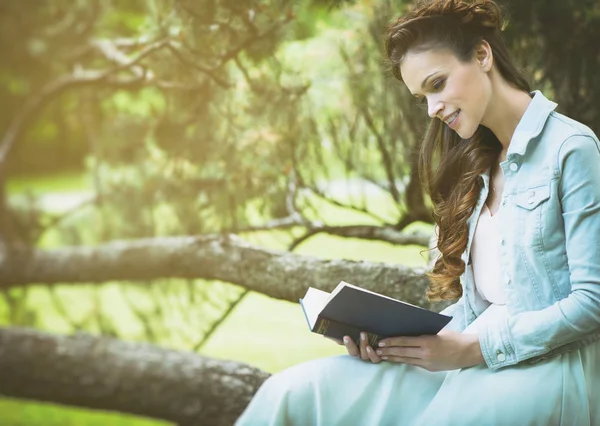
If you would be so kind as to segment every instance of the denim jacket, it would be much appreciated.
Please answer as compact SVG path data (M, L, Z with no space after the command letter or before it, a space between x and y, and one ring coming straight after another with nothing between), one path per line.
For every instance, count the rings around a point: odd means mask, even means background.
M497 218L501 234L500 259L507 300L508 318L502 322L489 325L479 332L480 346L487 366L493 370L526 360L533 363L557 354L576 349L600 339L600 151L598 138L589 128L554 111L557 105L537 91L516 129L508 149L506 160L500 164L506 179ZM490 305L475 289L470 259L470 251L476 224L489 191L489 171L481 175L483 187L468 223L468 243L461 259L467 264L461 279L464 294L458 301L441 312L454 317L447 328L462 331Z

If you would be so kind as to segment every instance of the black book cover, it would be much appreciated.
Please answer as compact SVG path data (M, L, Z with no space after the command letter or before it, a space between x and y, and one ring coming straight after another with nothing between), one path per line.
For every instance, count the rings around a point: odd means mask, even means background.
M341 340L344 335L349 335L357 342L361 331L368 332L370 346L375 346L380 339L384 337L430 335L436 334L453 318L354 286L342 281L331 294L310 288L304 299L299 299L311 331Z

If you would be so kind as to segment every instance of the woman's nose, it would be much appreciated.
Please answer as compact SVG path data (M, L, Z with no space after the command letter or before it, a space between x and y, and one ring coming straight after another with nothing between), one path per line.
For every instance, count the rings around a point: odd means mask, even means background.
M439 100L438 98L429 98L427 99L428 105L428 114L430 118L434 118L439 116L440 111L442 108L442 104Z

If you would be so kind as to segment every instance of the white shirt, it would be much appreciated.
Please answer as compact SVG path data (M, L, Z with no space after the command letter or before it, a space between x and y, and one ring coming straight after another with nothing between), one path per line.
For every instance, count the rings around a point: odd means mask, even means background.
M482 297L493 304L505 305L506 301L506 296L501 278L499 249L500 243L500 237L495 214L493 217L485 203L476 226L471 249L471 254L473 274L476 288Z

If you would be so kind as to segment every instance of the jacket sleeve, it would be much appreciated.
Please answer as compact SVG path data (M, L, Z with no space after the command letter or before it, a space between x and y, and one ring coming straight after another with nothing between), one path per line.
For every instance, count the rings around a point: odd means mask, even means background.
M586 135L576 135L567 139L562 143L558 156L558 169L559 173L558 190L565 233L565 251L569 269L571 292L569 296L544 309L524 312L511 316L501 323L490 325L479 334L480 346L486 363L491 370L515 364L523 360L544 354L554 349L582 338L587 334L600 330L600 233L600 152L597 139Z

